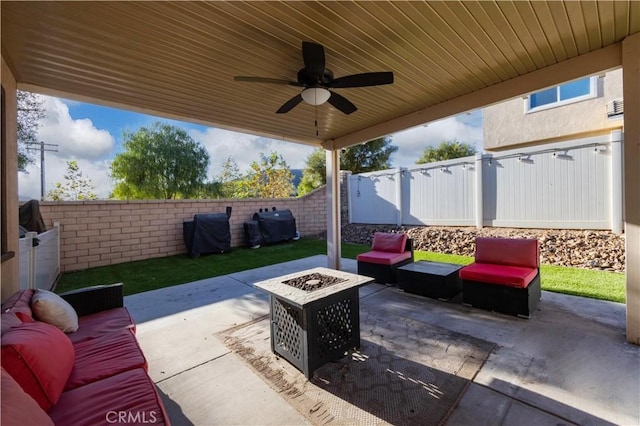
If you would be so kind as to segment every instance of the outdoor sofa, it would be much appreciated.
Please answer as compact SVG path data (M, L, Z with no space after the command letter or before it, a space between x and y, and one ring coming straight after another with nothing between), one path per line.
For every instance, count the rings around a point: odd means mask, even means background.
M357 255L357 262L358 274L374 278L376 283L385 284L394 284L397 282L396 269L401 266L414 262L414 255L413 240L402 233L393 233L375 232L374 235L371 251Z
M459 276L462 281L463 304L512 315L528 318L535 310L541 297L539 258L539 246L537 239L489 238L480 237L476 239L475 262L459 270Z
M117 423L166 425L169 421L155 385L147 373L147 362L135 336L135 325L123 303L122 283L108 286L99 286L68 293L62 296L68 305L55 294L38 290L23 290L16 293L2 306L1 322L2 328L2 425L48 424L67 425L92 425Z

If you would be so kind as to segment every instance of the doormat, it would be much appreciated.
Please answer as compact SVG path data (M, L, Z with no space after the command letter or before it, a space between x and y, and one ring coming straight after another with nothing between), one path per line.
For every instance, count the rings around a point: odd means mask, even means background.
M315 371L311 381L284 359L271 352L269 319L265 318L219 333L224 344L237 354L292 406L315 425L438 425L444 422L494 348L494 344L419 321L371 312L361 307L361 347L334 362L326 364Z

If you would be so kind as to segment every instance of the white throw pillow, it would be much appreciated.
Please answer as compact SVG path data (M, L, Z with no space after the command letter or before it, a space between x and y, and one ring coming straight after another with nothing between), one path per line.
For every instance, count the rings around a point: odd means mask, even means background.
M31 303L31 307L35 317L39 320L55 326L65 333L70 333L78 330L78 316L72 306L58 295L49 291L38 289L32 298Z

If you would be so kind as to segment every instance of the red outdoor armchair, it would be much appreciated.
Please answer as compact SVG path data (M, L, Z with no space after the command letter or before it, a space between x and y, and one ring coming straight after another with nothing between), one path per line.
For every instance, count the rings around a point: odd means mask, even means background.
M528 318L538 305L541 295L539 260L539 247L537 239L483 238L478 237L476 243L475 262L461 269L459 275L462 281L463 297L463 304L512 315Z
M390 233L376 232L373 239L372 250L357 256L358 274L368 276L374 278L376 283L387 284L395 284L397 280L395 271L398 267L414 262L413 240L407 237L407 235L402 233Z

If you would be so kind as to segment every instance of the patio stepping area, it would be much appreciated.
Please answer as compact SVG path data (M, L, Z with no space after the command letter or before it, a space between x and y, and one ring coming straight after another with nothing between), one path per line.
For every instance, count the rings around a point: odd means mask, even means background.
M465 372L458 370L457 377L468 378L464 387L456 394L457 404L445 403L447 410L435 416L441 424L507 425L537 424L640 424L640 347L625 343L625 306L621 304L544 292L538 310L527 320L479 310L406 293L394 287L371 284L360 289L362 352L368 355L384 351L389 355L412 361L417 370L441 367L454 347L449 344L461 338L467 342L480 342L487 355L473 368ZM149 363L149 373L158 386L173 423L182 425L227 424L354 424L328 410L323 418L306 405L296 405L288 395L251 367L243 357L229 348L224 342L234 331L266 326L269 308L268 295L253 287L251 283L327 264L326 255L308 258L129 296L124 300L138 326L137 336ZM360 403L340 398L340 390L320 385L317 380L337 366L349 368L349 357L319 369L311 382L298 381L315 392L326 392L340 400L338 404L364 415L360 424L411 424L410 420L393 416ZM282 360L277 360L270 368L279 368L294 376L299 373ZM433 362L422 355L428 344L441 351L446 356L431 356ZM384 342L377 336L374 328L364 326L368 323L384 326ZM342 270L355 273L356 262L344 259ZM259 344L268 346L268 327L265 338ZM451 367L456 370L455 356L451 355Z

